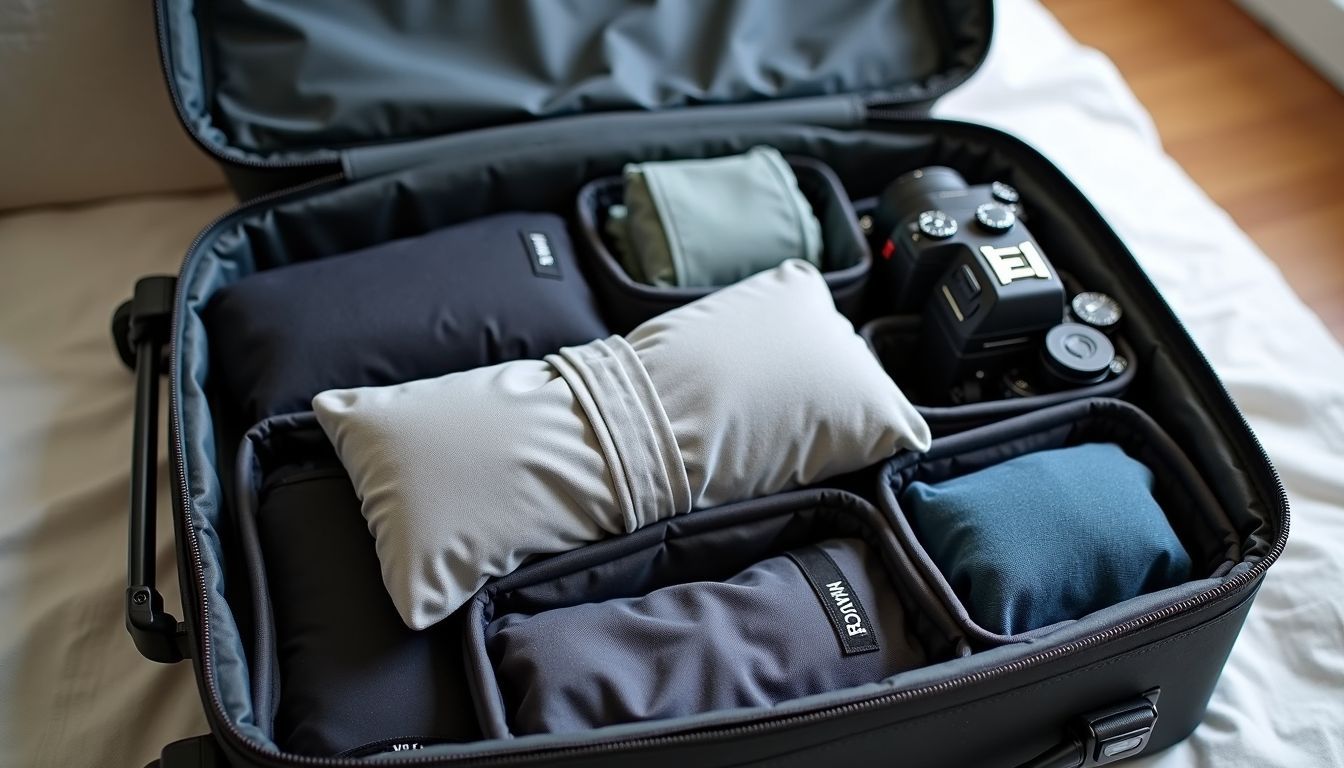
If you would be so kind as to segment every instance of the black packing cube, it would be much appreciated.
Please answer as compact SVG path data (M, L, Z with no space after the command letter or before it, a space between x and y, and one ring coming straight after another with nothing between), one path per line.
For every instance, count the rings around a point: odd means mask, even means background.
M553 215L505 213L335 256L255 273L215 294L205 312L226 396L242 408L242 420L249 424L273 415L309 410L312 397L326 389L391 384L518 359L533 358L607 334L591 293L579 270L563 219Z

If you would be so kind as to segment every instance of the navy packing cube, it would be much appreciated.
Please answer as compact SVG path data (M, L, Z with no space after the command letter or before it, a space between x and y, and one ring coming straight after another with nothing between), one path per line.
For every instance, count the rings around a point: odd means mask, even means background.
M505 213L329 258L297 263L286 268L256 272L214 294L203 315L219 364L223 394L228 402L243 404L242 420L251 423L273 415L308 410L314 394L338 386L372 386L425 378L515 359L526 359L608 334L586 283L581 279L563 219L553 215ZM524 306L536 322L519 322L514 315Z
M992 128L930 118L928 105L967 79L985 57L993 21L988 0L844 0L834 3L596 1L578 6L522 2L392 3L369 0L157 0L158 35L169 90L186 130L223 166L245 202L210 225L190 247L178 276L145 278L113 323L120 351L137 376L126 625L140 652L156 662L192 661L211 733L165 746L164 766L358 766L372 759L392 765L701 766L856 764L897 759L905 766L1093 766L1154 752L1183 739L1198 723L1259 585L1286 542L1289 516L1285 496L1268 458L1198 348L1114 232L1066 177L1031 146ZM576 243L585 236L574 214L580 189L634 162L731 156L760 145L826 166L852 201L875 197L898 175L934 165L952 167L971 184L1009 183L1029 206L1031 234L1063 272L1122 303L1130 372L1120 386L939 407L933 447L803 490L828 501L802 504L790 493L705 511L527 565L482 589L507 589L509 614L537 616L526 589L626 556L630 578L589 580L574 604L598 605L694 582L723 582L797 548L836 538L816 523L829 513L833 529L872 517L891 532L880 550L908 628L922 651L862 682L836 676L833 691L791 687L766 698L692 703L648 719L598 716L568 731L521 733L482 706L491 679L469 648L487 631L459 614L419 634L399 625L376 578L377 557L348 480L310 414L270 414L230 377L256 362L243 328L265 328L263 315L214 324L212 302L254 277L301 269L510 212L559 217ZM891 496L909 479L937 482L967 473L963 455L986 467L1026 454L1091 442L1113 443L1154 471L1154 495L1192 560L1191 580L1015 636L979 630ZM500 331L555 345L649 310L603 288L590 263L578 260L571 295L554 305L528 299L538 246L514 232L490 248L513 262L507 275L472 264L411 291L450 308L497 296ZM346 315L329 315L320 360L344 379L375 348L395 356L391 377L427 374L484 361L454 344L450 361L389 324L386 337L344 346ZM154 501L159 375L168 374L168 449L182 606L165 606L154 584ZM873 264L847 314L856 326L896 313L878 264L887 232L869 236ZM277 291L257 313L282 312L323 297L319 283ZM642 555L683 542L703 544L675 561L720 569L702 574ZM1184 495L1165 492L1164 477L1194 475L1202 489ZM1167 437L1155 453L1139 446L1149 421ZM418 270L387 271L377 285L413 284ZM301 410L308 388L366 383L319 381L277 407ZM814 621L821 621L816 595L792 594ZM825 652L844 655L834 631Z

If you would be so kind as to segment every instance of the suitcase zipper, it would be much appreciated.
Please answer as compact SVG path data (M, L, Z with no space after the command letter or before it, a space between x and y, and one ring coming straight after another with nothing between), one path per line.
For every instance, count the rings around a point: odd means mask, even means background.
M160 70L168 90L179 123L193 142L218 161L229 165L257 169L279 169L326 166L336 169L340 169L340 160L336 158L316 158L267 161L254 158L227 154L197 134L184 110L177 85L170 73L174 70L169 54L170 47L166 30L167 24L165 17L165 0L156 0L155 5L155 25L159 52ZM292 187L279 193L294 191L299 187Z
M1241 425L1268 471L1266 478L1279 495L1278 533L1268 553L1249 569L1213 589L1090 636L1001 666L926 686L895 692L815 711L687 734L674 729L633 739L617 739L569 747L546 747L526 752L508 748L457 756L408 756L380 761L392 765L415 765L475 762L504 765L541 758L560 758L680 744L777 730L862 712L949 691L1034 667L1101 644L1173 617L1231 597L1262 576L1282 552L1290 522L1287 493L1272 462L1222 382L1214 375L1217 387L1212 398L1220 421ZM206 715L234 739L234 747L259 760L276 764L324 766L354 766L363 762L341 758L285 755L259 747L226 717L219 716L224 710L214 679L205 577L184 468L185 449L182 438L176 349L187 274L207 233L231 219L344 178L336 173L292 188L264 195L232 209L208 224L189 246L178 281L171 326L169 414L173 472L182 503L183 525L196 584L197 625L200 639L199 676L212 706ZM1172 326L1190 341L1188 329L1167 305L1144 297L1145 307L1159 323ZM1132 257L1127 267L1131 276L1159 296L1156 286ZM869 114L874 119L906 118L906 113L877 110ZM1189 345L1209 372L1214 370L1206 355L1192 341ZM1101 219L1095 207L1084 201L1084 212ZM1111 246L1124 249L1124 243L1110 231Z

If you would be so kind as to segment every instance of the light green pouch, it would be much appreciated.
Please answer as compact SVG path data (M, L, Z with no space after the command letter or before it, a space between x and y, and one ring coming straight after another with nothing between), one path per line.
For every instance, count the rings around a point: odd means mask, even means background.
M788 163L774 147L758 146L741 155L713 159L640 163L625 166L624 212L617 210L607 225L622 264L634 280L661 287L716 287L730 284L796 257L819 267L822 248L821 228Z

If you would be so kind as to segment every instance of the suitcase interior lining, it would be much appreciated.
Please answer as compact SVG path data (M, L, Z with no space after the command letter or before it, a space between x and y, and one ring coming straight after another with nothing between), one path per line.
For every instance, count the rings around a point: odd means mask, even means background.
M288 3L275 0L162 1L173 62L171 77L185 121L215 152L257 160L335 160L335 148L399 141L576 113L783 100L852 93L888 103L929 100L966 76L982 59L992 26L989 4L975 0L849 0L777 13L766 0L727 4L708 11L703 2L654 8L626 2L587 3L582 11L546 3L432 4L397 13L375 0ZM750 47L716 42L736 38L752 40Z
M298 193L240 213L208 232L183 272L186 301L179 310L176 366L186 478L193 525L198 535L207 594L215 679L226 715L252 740L275 749L274 734L254 704L251 675L263 671L245 629L253 617L232 615L248 605L243 549L232 545L224 488L233 483L232 452L246 427L219 415L236 409L212 408L209 343L199 314L214 291L257 270L348 251L503 210L545 210L569 214L577 191L589 179L617 173L624 162L731 154L761 143L828 162L855 199L872 195L900 172L937 163L957 168L972 184L1000 178L1016 186L1032 207L1031 230L1056 263L1093 289L1107 291L1127 307L1126 329L1142 368L1128 396L1170 433L1214 491L1241 543L1241 559L1267 551L1274 525L1229 444L1206 409L1188 406L1201 400L1200 390L1147 315L1157 310L1147 280L1111 265L1128 256L1110 252L1104 229L1040 156L993 133L966 128L937 137L917 132L840 131L814 127L773 125L598 136L545 147L512 147L336 187L316 194ZM1052 645L1086 635L1117 620L1120 613L1140 612L1205 590L1220 580L1213 578L1127 602L1121 611L1103 610L1050 635ZM1015 644L900 675L902 687L959 676L1041 648L1040 644ZM675 721L689 728L751 719L741 713L709 713ZM890 687L881 684L822 696L819 700L830 704L859 699ZM561 736L527 736L513 741L519 747L567 743ZM819 706L816 697L772 710ZM612 733L638 733L641 726L615 726Z

